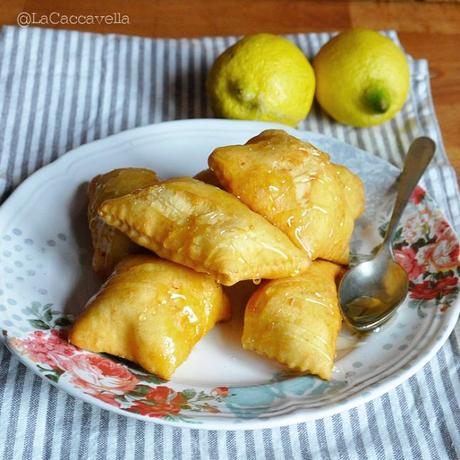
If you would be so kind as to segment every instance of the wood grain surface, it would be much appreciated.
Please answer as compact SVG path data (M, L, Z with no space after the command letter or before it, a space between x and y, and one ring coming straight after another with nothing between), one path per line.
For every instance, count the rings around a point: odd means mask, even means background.
M341 30L357 26L379 29L395 29L398 33L403 46L414 58L429 59L432 89L437 116L440 123L447 152L460 177L460 8L459 2L433 1L424 2L416 1L386 2L356 1L256 0L135 0L128 2L124 0L79 0L74 3L54 0L1 0L0 5L0 24L16 24L19 12L36 13L36 18L54 12L67 15L104 15L116 12L129 17L129 24L49 24L43 26L107 33L116 33L154 37L193 37L207 35L224 35L247 34L263 31L277 33L287 33Z

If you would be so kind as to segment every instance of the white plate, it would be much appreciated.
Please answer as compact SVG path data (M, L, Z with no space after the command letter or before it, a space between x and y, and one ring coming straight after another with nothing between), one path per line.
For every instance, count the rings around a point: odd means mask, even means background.
M410 296L393 320L379 331L364 338L342 332L339 342L339 354L331 383L313 377L290 375L274 363L242 350L240 345L241 315L236 314L231 323L219 325L196 346L188 360L178 370L170 382L164 382L125 362L79 350L67 344L65 337L67 320L79 312L98 286L90 267L91 248L86 220L85 183L97 174L125 166L153 168L164 178L176 175L193 175L206 167L208 154L218 146L245 142L264 129L276 126L267 123L214 120L192 120L165 123L131 130L78 148L36 173L19 187L0 209L0 246L1 267L0 296L0 324L7 346L33 371L74 396L117 413L160 423L216 429L243 429L283 425L333 414L375 398L405 380L430 359L445 341L454 326L459 312L458 291L458 240L431 200L419 188L408 209L395 241L397 256L409 272L411 279ZM334 161L345 164L362 177L366 187L366 212L356 227L353 243L354 253L368 254L378 243L394 198L392 185L399 172L386 162L334 139L312 133L288 130L331 154ZM247 283L240 294L242 305L251 288Z

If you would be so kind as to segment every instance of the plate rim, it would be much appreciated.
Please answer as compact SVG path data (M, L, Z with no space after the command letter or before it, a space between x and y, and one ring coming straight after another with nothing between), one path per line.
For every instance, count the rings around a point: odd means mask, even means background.
M0 334L0 339L15 356L21 362L46 381L68 393L88 403L121 415L145 421L184 428L191 428L215 430L233 430L269 428L319 419L335 414L341 413L351 408L356 407L379 397L407 380L429 362L444 344L454 328L460 313L460 295L458 295L451 306L444 320L441 334L419 349L417 355L408 362L405 367L399 369L372 386L371 390L345 397L343 401L328 404L324 406L302 410L295 408L290 412L265 418L258 417L249 419L214 419L185 422L148 417L120 409L84 393L66 383L58 383L48 380L29 359L18 353L9 344L5 334ZM335 143L346 145L365 156L384 163L395 171L400 170L387 161L368 152L329 135L308 131L303 131L280 124L267 122L217 119L187 119L162 122L129 129L77 147L63 154L59 158L37 170L16 187L0 206L0 220L3 215L13 211L14 199L30 189L38 180L43 186L43 180L55 167L68 168L88 151L98 148L104 143L108 149L112 145L119 145L132 139L142 137L142 132L151 136L152 130L160 131L172 127L178 129L182 125L203 127L209 130L211 124L221 131L228 128L234 131L241 131L250 129L282 129L301 138L309 137L335 141ZM458 242L458 236L449 220L440 211L441 215L449 224Z

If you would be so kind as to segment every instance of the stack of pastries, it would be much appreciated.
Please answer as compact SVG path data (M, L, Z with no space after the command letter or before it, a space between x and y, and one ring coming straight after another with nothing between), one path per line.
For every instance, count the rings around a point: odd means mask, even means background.
M355 221L364 210L364 189L360 179L343 166L332 163L327 154L281 130L266 130L243 145L216 148L209 157L209 168L194 176L160 180L153 171L135 168L118 169L96 177L90 182L88 217L94 250L93 269L107 280L71 328L69 339L72 343L87 350L107 353L128 359L165 379L170 379L176 369L188 356L197 342L219 321L229 319L231 311L229 301L220 285L231 286L243 280L264 280L247 302L242 339L243 347L276 360L294 370L315 374L324 379L330 379L334 363L336 340L342 321L338 304L336 282L349 257L349 245Z

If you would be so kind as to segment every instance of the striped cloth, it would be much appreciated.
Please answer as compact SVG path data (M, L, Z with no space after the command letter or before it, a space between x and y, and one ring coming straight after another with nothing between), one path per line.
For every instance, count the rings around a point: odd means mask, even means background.
M460 457L460 329L459 325L433 360L406 382L378 399L339 415L286 427L253 431L210 431L164 427L119 416L77 400L37 377L0 345L0 456L6 459L166 458L254 459L258 458L407 459L443 459ZM0 194L3 199L28 175L76 146L133 127L167 120L212 116L205 97L204 81L208 68L218 53L235 41L236 37L171 40L161 40L4 26L0 42ZM376 128L357 130L334 123L315 106L301 128L322 132L369 151L399 166L411 140L422 133L433 137L439 146L436 160L425 177L425 184L456 228L460 228L459 194L455 174L446 157L430 94L427 62L410 60L413 75L410 96L403 110L390 122ZM331 35L323 33L288 35L310 58ZM395 33L387 32L393 40L398 41Z

